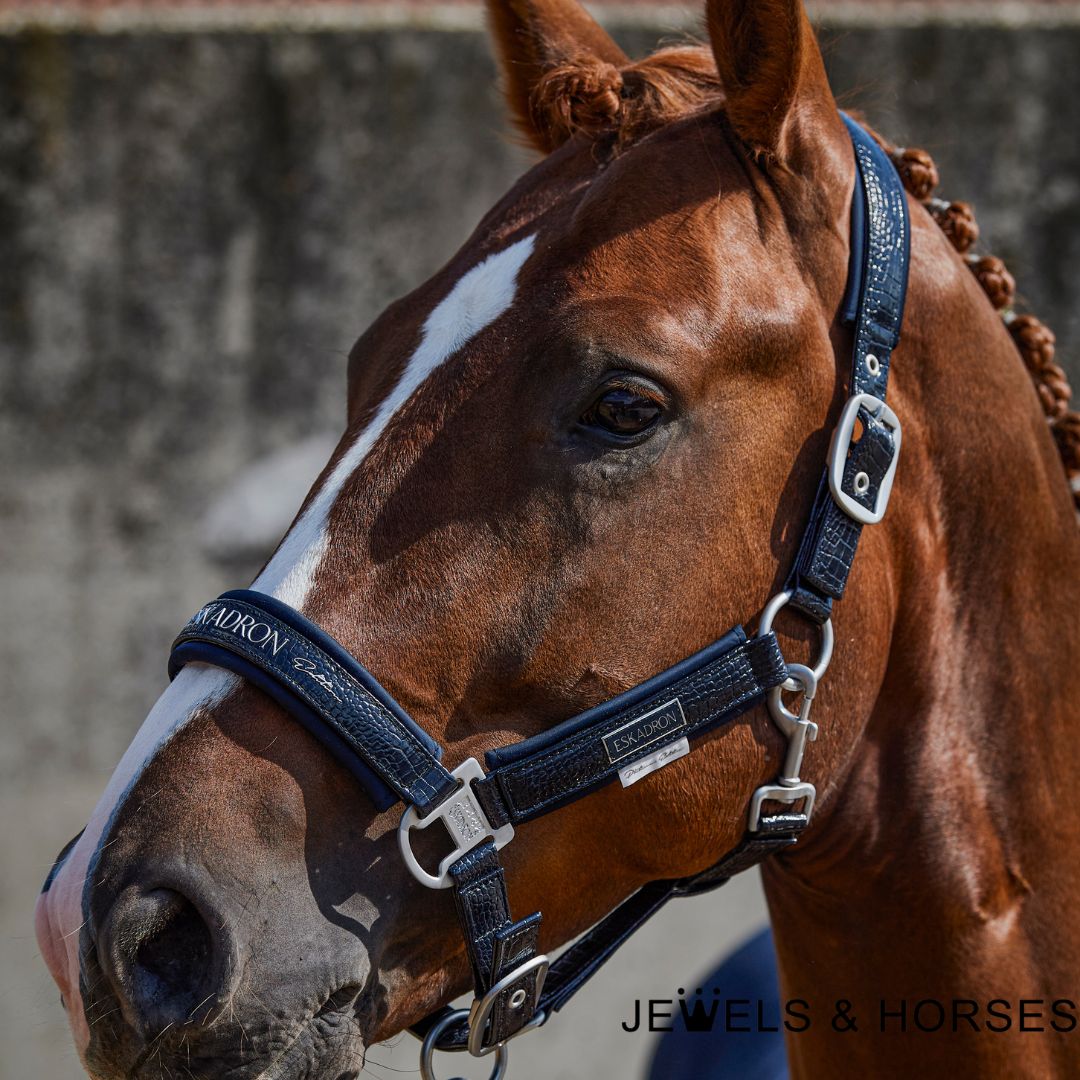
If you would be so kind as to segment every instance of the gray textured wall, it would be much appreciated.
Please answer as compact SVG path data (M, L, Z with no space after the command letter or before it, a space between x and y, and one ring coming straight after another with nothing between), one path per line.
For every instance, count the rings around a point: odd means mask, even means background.
M6 732L0 747L0 775L112 764L162 681L164 652L178 615L233 578L204 558L199 523L207 504L238 471L271 449L341 423L344 358L354 339L385 304L421 280L449 255L522 165L503 138L485 43L478 34L381 32L368 34L32 35L0 40L0 434L3 532L2 589L8 616L0 633L0 680Z
M0 38L0 514L4 536L0 580L6 617L0 625L1 776L111 765L160 685L169 633L188 609L250 569L206 559L203 512L230 479L270 450L340 424L344 353L372 316L442 262L525 163L507 138L485 40L476 32L385 29L366 32L30 33ZM894 138L931 149L941 166L944 193L975 201L990 249L1008 258L1028 299L1059 333L1067 363L1080 343L1075 267L1080 263L1080 27L1017 30L938 26L830 30L828 56L838 92ZM654 44L659 30L640 26L621 34L638 51Z
M35 952L28 925L33 896L57 848L78 828L162 684L167 642L188 613L223 586L244 584L326 453L327 433L341 425L344 354L370 318L446 258L525 163L507 140L485 42L478 32L411 28L326 32L117 33L39 32L0 36L0 851L0 1080L73 1078L78 1072L53 988ZM1080 21L1051 29L866 26L832 32L829 59L837 89L888 134L936 154L947 194L975 201L991 249L1008 258L1035 310L1056 327L1075 380L1080 329L1074 268L1080 255ZM521 1076L639 1075L649 1046L620 1034L618 1023L633 996L665 996L703 959L764 916L752 880L689 916L680 910L610 968L574 1016L559 1019L564 1039L521 1051ZM659 19L621 34L638 51L657 40ZM394 1067L415 1067L408 1042Z

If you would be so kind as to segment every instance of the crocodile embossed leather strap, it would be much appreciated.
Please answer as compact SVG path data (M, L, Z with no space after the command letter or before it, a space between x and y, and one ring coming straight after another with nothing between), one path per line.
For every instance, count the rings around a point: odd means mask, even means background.
M842 598L863 525L879 518L885 509L899 450L900 430L894 414L884 405L891 357L899 339L905 301L910 247L910 228L905 190L894 166L876 142L857 123L844 116L853 143L858 172L853 198L849 284L841 316L854 330L849 402L852 423L843 439L834 438L829 465L820 484L793 568L784 589L792 593L791 605L819 624L829 617L833 602ZM856 441L851 438L855 420L862 426L862 434Z

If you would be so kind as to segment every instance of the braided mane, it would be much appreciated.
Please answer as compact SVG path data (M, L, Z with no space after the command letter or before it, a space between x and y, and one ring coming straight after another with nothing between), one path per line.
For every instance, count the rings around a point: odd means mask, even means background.
M537 83L530 102L532 119L538 130L554 133L561 139L580 133L606 145L614 155L665 123L723 105L723 92L709 48L691 45L663 48L643 60L621 67L589 57L552 66ZM1034 315L1015 311L1015 280L998 257L973 251L980 233L970 204L943 200L933 195L939 180L936 164L924 150L894 146L871 129L867 128L896 165L906 190L926 208L977 279L993 308L1001 314L1035 387L1080 513L1080 413L1068 408L1073 394L1064 370L1055 361L1056 335Z
M1055 361L1056 338L1049 327L1034 315L1015 312L1015 281L1000 258L987 254L980 255L972 251L980 234L972 206L964 202L950 202L933 196L939 178L935 164L925 150L895 147L875 132L870 132L892 159L907 190L924 205L978 280L994 309L1001 314L1032 380L1063 463L1076 506L1080 511L1080 413L1069 408L1072 392L1066 373Z

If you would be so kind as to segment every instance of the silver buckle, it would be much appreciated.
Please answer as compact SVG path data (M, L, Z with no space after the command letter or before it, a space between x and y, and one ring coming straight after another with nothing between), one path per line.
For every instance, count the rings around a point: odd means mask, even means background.
M880 399L870 394L862 393L854 395L847 401L833 436L828 459L829 487L834 500L848 516L863 524L875 524L881 520L887 508L898 460L901 443L901 425L894 411ZM869 509L841 488L858 412L864 407L893 431L894 443L892 459L881 482L873 508Z
M458 789L430 812L421 818L414 806L409 806L401 818L398 833L399 845L402 856L410 872L421 884L434 889L445 889L453 885L448 869L460 858L489 837L493 839L497 850L503 848L515 835L511 823L496 829L492 827L472 790L472 781L484 778L485 772L475 758L468 758L450 774L459 781ZM412 829L426 829L437 820L441 820L455 845L455 849L440 862L437 874L430 874L420 865L411 848L410 833Z
M804 813L808 821L811 816L816 796L815 785L800 780L799 775L807 741L815 741L818 732L817 725L808 719L818 681L815 671L803 665L791 663L788 667L789 676L781 685L774 688L769 697L769 707L773 720L789 741L783 764L776 784L760 786L752 796L749 809L748 831L756 833L760 829L762 805L766 800L792 804L805 800ZM781 689L803 692L803 699L798 715L791 712L782 702Z
M762 804L767 800L793 804L805 799L806 803L804 812L808 821L812 812L816 795L815 786L809 783L801 783L795 786L765 785L758 788L753 794L750 804L748 827L749 832L756 832L760 830Z
M484 1056L505 1046L509 1039L487 1045L484 1038L493 1008L500 995L509 987L535 970L537 974L535 991L531 1011L536 1010L551 962L546 955L540 954L523 963L497 982L480 998L474 999L469 1011L469 1026L468 1049L470 1054L477 1057ZM515 1037L542 1024L547 1017L543 1012L537 1012L530 1021L514 1033ZM518 1008L524 1007L525 999L523 989L522 996ZM513 999L509 1005L514 1007Z

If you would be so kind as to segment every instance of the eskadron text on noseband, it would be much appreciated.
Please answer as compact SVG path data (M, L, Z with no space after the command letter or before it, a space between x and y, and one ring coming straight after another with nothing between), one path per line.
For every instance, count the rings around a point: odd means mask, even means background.
M259 687L320 739L353 772L380 810L405 802L398 835L402 856L414 878L433 889L452 889L474 976L475 997L470 1010L442 1009L416 1026L423 1043L421 1074L432 1080L434 1050L467 1050L475 1056L496 1052L495 1078L505 1073L508 1039L549 1019L628 937L671 897L707 891L797 840L811 818L816 789L798 777L805 747L818 733L809 710L832 653L831 604L842 597L862 527L880 520L888 503L901 441L900 422L885 402L890 356L898 341L907 283L910 236L905 193L891 161L861 127L845 116L854 147L858 177L853 198L849 277L841 318L855 333L849 397L841 415L805 533L784 590L768 601L753 639L738 626L706 648L615 698L519 743L486 752L485 767L470 758L452 772L440 763L441 748L341 645L296 611L272 597L247 590L231 591L202 608L180 633L171 649L170 676L194 660L231 670ZM619 777L625 786L690 751L690 741L736 718L763 699L789 744L777 782L759 788L751 799L747 832L739 845L708 869L691 877L649 882L551 962L536 950L541 913L512 920L498 851L514 838L514 826L559 808ZM821 627L820 649L814 666L786 665L771 627L777 612L788 604ZM434 872L422 867L411 850L410 833L441 820L455 847ZM790 712L780 697L783 690L802 693L799 713ZM787 810L766 814L766 803L781 803Z

